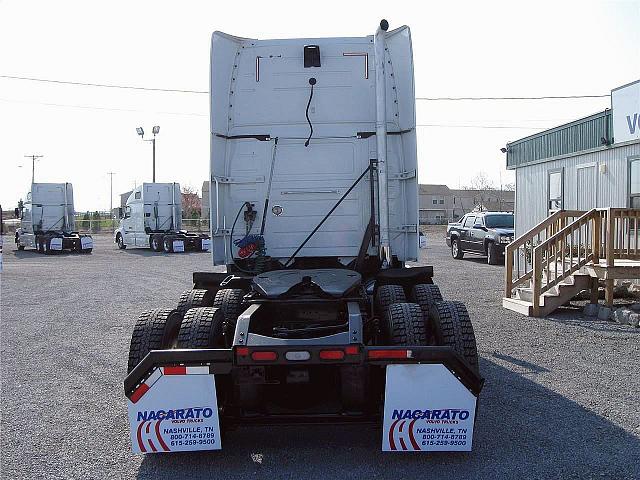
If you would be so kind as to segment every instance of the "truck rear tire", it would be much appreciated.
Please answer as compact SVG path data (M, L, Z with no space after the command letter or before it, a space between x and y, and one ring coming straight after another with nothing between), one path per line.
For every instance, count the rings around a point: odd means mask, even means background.
M233 335L238 316L243 312L242 304L245 293L242 289L221 289L216 294L213 302L213 306L222 310L225 320L224 319L225 326L224 331L230 333Z
M159 252L162 251L163 247L163 241L162 236L158 235L152 235L150 239L150 244L151 250L155 252Z
M429 318L431 308L437 303L443 301L443 298L439 288L436 284L419 284L414 286L412 290L411 301L412 301L420 306L423 316L423 320L427 328L427 335L429 340L432 340L434 336Z
M201 307L188 310L182 321L178 335L178 340L177 344L178 348L188 348L193 349L223 347L222 329L224 320L224 315L221 309L213 307Z
M462 259L464 255L464 253L461 248L460 244L459 239L455 238L451 240L451 249L452 257L456 259Z
M407 301L403 287L399 285L381 285L376 291L374 304L377 314L381 317L385 315L388 306L395 303L402 303Z
M422 311L419 305L414 303L395 303L388 306L385 315L385 323L388 339L391 345L398 346L412 346L427 345L427 340L426 325L423 318Z
M165 236L163 240L162 250L166 253L172 253L173 251L173 241L175 237L171 236Z
M128 367L128 372L131 372L146 355L152 350L167 349L173 347L176 341L181 321L181 316L177 310L173 309L157 309L146 311L141 314L136 322L132 335L129 352Z
M479 371L478 355L475 336L470 318L467 310L465 306L462 302L454 301L443 301L435 304L432 308L429 316L436 339L438 345L449 346L451 347L466 360L475 372Z
M493 242L489 242L487 245L487 263L490 265L495 265L499 264L499 257L496 246Z
M214 295L210 290L200 289L185 290L180 296L176 309L184 316L189 309L203 307L209 307L214 305Z

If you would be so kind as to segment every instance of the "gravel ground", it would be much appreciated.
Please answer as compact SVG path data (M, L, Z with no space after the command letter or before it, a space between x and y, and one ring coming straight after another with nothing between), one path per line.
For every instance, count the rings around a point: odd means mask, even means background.
M130 453L125 400L122 391L130 333L137 314L142 310L174 304L182 290L190 287L192 270L211 270L209 255L201 253L166 255L137 250L120 251L105 237L98 237L93 255L41 256L31 252L15 252L7 238L1 280L1 322L2 436L1 475L2 479L72 479L283 478L409 478L600 478L623 479L640 478L639 342L640 329L583 318L578 310L569 308L547 319L527 318L501 308L503 267L487 265L484 259L452 260L440 234L429 233L424 262L435 266L435 278L446 298L465 301L474 321L486 384L481 397L473 452L393 455L380 453L380 428L348 426L251 427L234 430L225 435L223 452L136 456ZM263 454L263 464L254 463L250 455Z

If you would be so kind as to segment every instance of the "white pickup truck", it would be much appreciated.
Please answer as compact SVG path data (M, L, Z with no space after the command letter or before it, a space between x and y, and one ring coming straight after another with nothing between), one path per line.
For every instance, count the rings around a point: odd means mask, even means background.
M18 250L32 248L42 254L54 254L66 250L83 253L90 253L93 248L93 241L92 236L75 231L73 189L71 183L32 183L31 188L21 209L17 211L21 221L21 227L16 230L15 241Z
M150 248L154 251L175 252L183 252L188 250L201 251L208 251L210 247L210 238L208 234L195 233L182 230L182 215L180 185L176 183L143 183L132 192L121 215L120 224L114 235L114 241L121 250L129 247Z

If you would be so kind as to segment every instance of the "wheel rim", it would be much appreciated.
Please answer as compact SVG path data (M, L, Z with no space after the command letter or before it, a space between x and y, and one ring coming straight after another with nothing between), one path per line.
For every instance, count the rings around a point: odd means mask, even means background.
M454 241L452 244L452 251L454 256L457 256L458 254L458 245L457 241Z

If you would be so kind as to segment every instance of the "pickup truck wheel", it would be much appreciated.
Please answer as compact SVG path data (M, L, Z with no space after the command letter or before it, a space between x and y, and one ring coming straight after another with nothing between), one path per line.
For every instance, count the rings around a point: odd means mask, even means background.
M119 249L123 250L127 247L124 243L123 237L119 232L116 237L116 241Z
M224 320L224 315L221 309L213 307L202 307L189 309L183 319L179 331L177 344L178 348L203 348L224 347L224 342L222 336L222 328Z
M429 317L436 339L438 345L450 346L468 362L472 369L479 372L478 361L478 355L475 336L472 324L467 310L465 306L462 302L454 301L443 301L435 304L431 309Z
M242 305L245 292L240 289L221 289L216 294L213 302L213 306L222 310L224 317L223 333L225 337L225 343L229 346L232 344L236 323L239 316L244 310Z
M23 251L25 248L25 246L19 244L19 243L17 244L17 248L19 251Z
M419 305L414 303L395 303L387 307L385 315L385 326L390 344L396 346L412 346L427 345L426 325L423 319L422 311Z
M459 240L457 238L451 240L451 249L452 257L456 259L462 259L464 255L464 253L461 248Z
M490 265L495 265L499 264L499 257L496 246L493 242L489 242L487 245L487 263Z
M401 285L382 285L376 290L375 299L375 309L380 317L384 316L385 313L388 306L395 303L401 303L406 302L406 298L404 290Z
M210 290L200 289L185 290L180 296L176 309L184 316L189 309L203 307L209 307L214 305L214 295Z
M175 309L156 309L154 310L146 311L141 314L135 324L131 339L128 363L128 372L131 372L151 350L156 350L172 348L176 341L182 318L180 314Z

